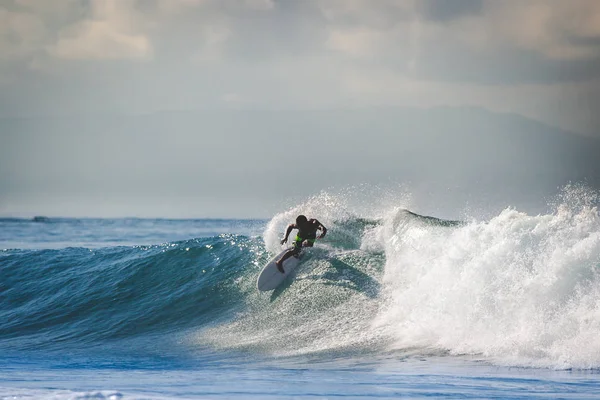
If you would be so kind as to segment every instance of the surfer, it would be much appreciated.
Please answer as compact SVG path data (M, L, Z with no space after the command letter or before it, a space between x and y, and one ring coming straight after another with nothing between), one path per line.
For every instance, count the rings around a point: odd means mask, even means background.
M321 229L322 233L318 236L319 239L324 237L327 231L324 225L315 219L307 219L307 217L303 215L299 215L296 219L296 223L288 225L284 238L281 240L281 244L286 243L290 234L293 229L298 229L297 235L294 241L293 247L283 254L281 258L276 263L278 269L282 274L284 271L282 265L285 260L292 256L295 256L300 253L302 247L312 247L317 237L317 231Z

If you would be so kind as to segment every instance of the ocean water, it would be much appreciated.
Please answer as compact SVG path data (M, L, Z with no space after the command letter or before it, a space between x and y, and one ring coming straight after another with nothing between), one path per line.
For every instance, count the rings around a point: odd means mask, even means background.
M0 219L0 399L337 398L600 398L600 220L595 193L570 188L542 213L533 215L508 207L488 218L477 219L466 214L451 220L414 212L419 206L390 205L359 211L349 208L341 197L323 193L265 220L70 219L66 218ZM258 292L255 287L258 272L281 248L277 240L299 212L317 218L329 228L329 234L306 252L295 276L273 292Z

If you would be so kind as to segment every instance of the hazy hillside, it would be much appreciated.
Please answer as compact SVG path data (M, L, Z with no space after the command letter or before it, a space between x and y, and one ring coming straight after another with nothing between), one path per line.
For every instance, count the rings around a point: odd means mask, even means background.
M555 193L557 187L571 181L587 181L589 185L600 187L600 140L569 133L516 115L498 114L476 108L380 108L374 109L304 111L220 111L168 112L134 116L102 116L73 118L0 119L0 187L4 193L37 190L49 194L56 188L75 194L82 192L121 194L160 191L180 195L195 196L217 191L233 196L256 195L282 196L286 189L297 195L310 194L328 187L362 183L406 182L435 196L444 196L445 191L452 190L472 199L483 196L517 204ZM274 164L282 167L273 172Z

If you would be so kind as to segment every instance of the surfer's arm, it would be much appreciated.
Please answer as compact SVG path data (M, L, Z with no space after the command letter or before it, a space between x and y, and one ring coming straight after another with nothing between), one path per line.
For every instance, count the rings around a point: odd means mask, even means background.
M286 232L284 237L281 241L281 245L282 244L286 243L291 232L294 228L296 228L295 224L291 224L287 226Z
M317 220L315 218L315 221L318 225L317 229L321 230L322 232L318 237L318 238L322 238L326 235L327 231L327 228Z

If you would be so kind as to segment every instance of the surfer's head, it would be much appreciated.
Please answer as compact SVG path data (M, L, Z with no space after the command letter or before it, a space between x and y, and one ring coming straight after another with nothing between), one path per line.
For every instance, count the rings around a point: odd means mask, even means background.
M296 219L296 225L303 226L301 225L305 225L308 221L306 216L302 215L298 215Z

